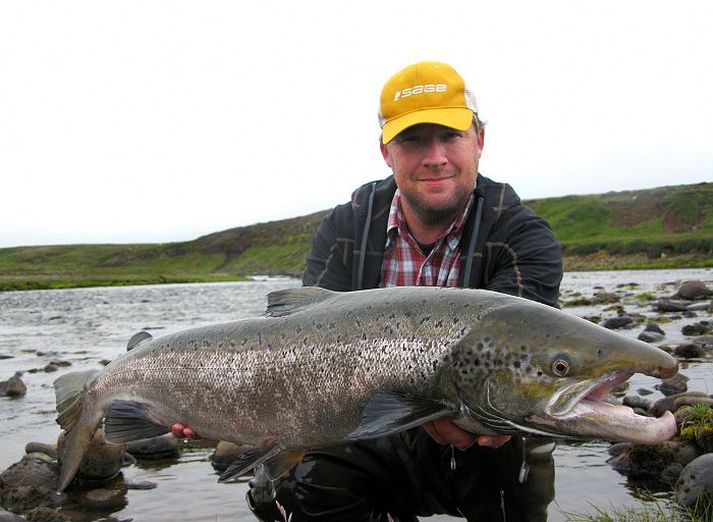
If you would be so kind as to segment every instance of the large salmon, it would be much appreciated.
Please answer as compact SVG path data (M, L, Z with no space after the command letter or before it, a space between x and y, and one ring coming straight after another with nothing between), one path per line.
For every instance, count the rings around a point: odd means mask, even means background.
M388 435L448 415L464 428L478 434L514 433L659 443L676 434L676 424L670 412L658 419L635 415L631 409L602 402L608 391L637 372L665 378L677 373L677 362L662 350L623 336L556 309L524 299L483 290L427 287L406 287L339 293L313 287L277 291L268 296L268 311L263 317L192 329L154 339L146 333L139 345L99 371L70 373L55 380L59 424L66 430L59 490L65 489L74 477L87 446L102 419L107 440L118 443L164 434L176 421L194 428L202 437L254 445L223 474L222 479L248 472L262 462L270 477L277 477L297 463L307 449Z

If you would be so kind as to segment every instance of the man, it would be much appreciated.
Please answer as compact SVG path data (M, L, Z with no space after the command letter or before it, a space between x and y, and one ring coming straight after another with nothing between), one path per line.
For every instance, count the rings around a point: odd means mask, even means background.
M430 285L484 288L556 305L561 277L561 248L548 225L523 206L510 185L493 182L477 172L484 141L484 129L473 97L456 71L446 63L422 62L409 66L390 78L382 90L379 119L382 128L381 153L394 176L362 186L354 192L350 203L336 207L318 227L302 283L343 291L389 286ZM473 520L544 520L553 494L552 446L533 448L520 439L503 436L478 436L464 431L445 418L394 436L310 453L287 477L276 481L274 494L271 484L257 476L247 498L256 515L264 520L285 519L298 520L415 520L415 516L445 513Z

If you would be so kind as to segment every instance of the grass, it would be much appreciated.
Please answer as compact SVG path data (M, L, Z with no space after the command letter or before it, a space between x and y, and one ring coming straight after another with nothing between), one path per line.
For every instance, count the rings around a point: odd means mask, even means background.
M664 507L658 503L653 507L634 507L614 508L607 510L597 507L593 507L593 511L589 513L571 512L566 512L562 514L567 522L710 522L712 510L699 513L685 510L681 511Z

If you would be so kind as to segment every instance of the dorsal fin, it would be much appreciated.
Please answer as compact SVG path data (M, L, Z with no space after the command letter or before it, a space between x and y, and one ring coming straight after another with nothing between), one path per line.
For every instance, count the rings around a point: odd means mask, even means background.
M268 294L267 299L268 302L265 314L272 317L276 317L288 315L302 308L324 300L336 294L336 292L318 287L302 287L275 291Z
M127 345L127 352L135 348L141 344L154 338L147 332L142 330L131 337Z

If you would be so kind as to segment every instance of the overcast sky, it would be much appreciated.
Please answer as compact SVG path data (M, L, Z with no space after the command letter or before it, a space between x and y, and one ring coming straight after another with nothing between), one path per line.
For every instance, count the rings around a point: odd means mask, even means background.
M312 1L37 1L0 1L0 247L44 244L162 242L185 240L237 226L303 215L342 203L359 184L389 175L378 150L377 110L380 90L389 76L410 63L423 60L449 61L461 74L476 97L487 126L480 172L494 179L509 182L524 199L713 181L713 1L449 1L316 2Z

